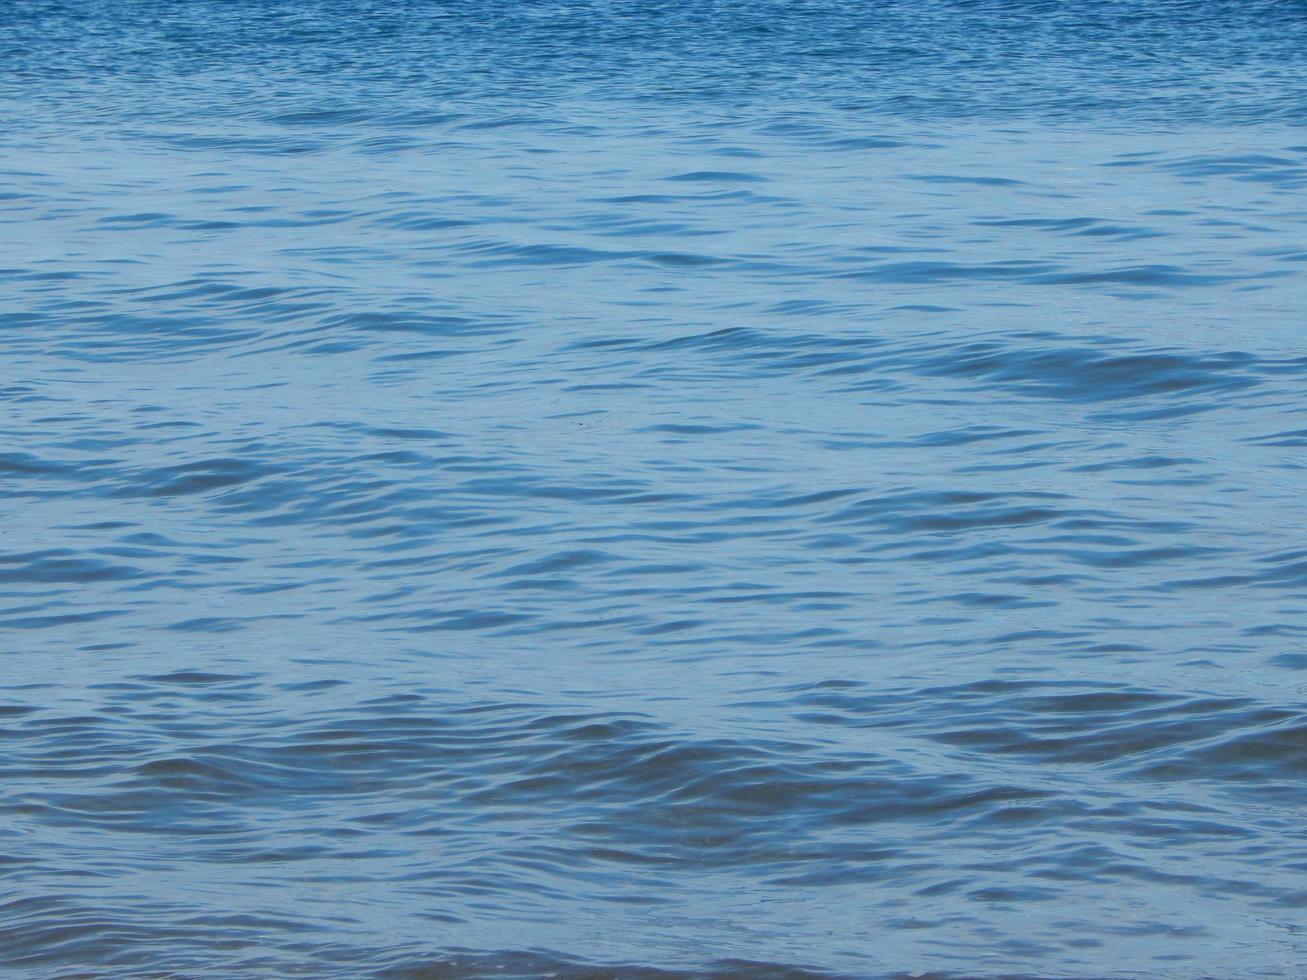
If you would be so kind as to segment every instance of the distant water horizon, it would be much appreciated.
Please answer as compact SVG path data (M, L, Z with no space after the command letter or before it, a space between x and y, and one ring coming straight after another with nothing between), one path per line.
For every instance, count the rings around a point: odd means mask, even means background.
M0 972L17 977L631 978L1298 977L1307 972L1307 349L1301 324L1307 305L1307 6L1294 2L683 2L420 0L142 3L17 0L0 13L0 338L3 342L0 591L7 682L0 696Z

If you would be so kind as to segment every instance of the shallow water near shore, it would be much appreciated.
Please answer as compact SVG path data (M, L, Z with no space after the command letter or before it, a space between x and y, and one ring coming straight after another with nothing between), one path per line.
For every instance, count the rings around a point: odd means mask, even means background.
M1293 3L531 3L41 3L0 13L0 426L0 609L6 683L0 694L0 964L15 976L628 977L1296 977L1307 967L1307 645L1306 348L1307 8Z

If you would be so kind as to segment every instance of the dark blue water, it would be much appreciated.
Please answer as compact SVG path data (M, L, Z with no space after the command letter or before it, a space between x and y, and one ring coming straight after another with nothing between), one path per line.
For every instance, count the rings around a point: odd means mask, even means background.
M180 2L10 0L0 8L0 664L0 970L13 977L1298 977L1307 972L1307 74L1307 5L1289 0L1056 3L943 0Z

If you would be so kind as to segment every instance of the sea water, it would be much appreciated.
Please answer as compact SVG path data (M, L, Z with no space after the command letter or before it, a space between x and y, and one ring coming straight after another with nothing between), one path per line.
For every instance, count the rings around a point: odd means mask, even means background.
M0 11L0 772L0 964L21 977L1296 977L1307 971L1307 285L1307 5L1289 0L1058 3L1006 0L634 0L188 2L9 0Z

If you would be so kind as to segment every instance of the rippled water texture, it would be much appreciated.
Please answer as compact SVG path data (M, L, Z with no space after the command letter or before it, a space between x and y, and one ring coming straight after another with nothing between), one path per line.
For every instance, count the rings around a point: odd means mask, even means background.
M0 9L0 623L5 641L0 709L0 969L15 977L988 977L1297 977L1307 972L1307 546L1304 283L1307 237L1307 7L1298 2L488 2L10 2Z

